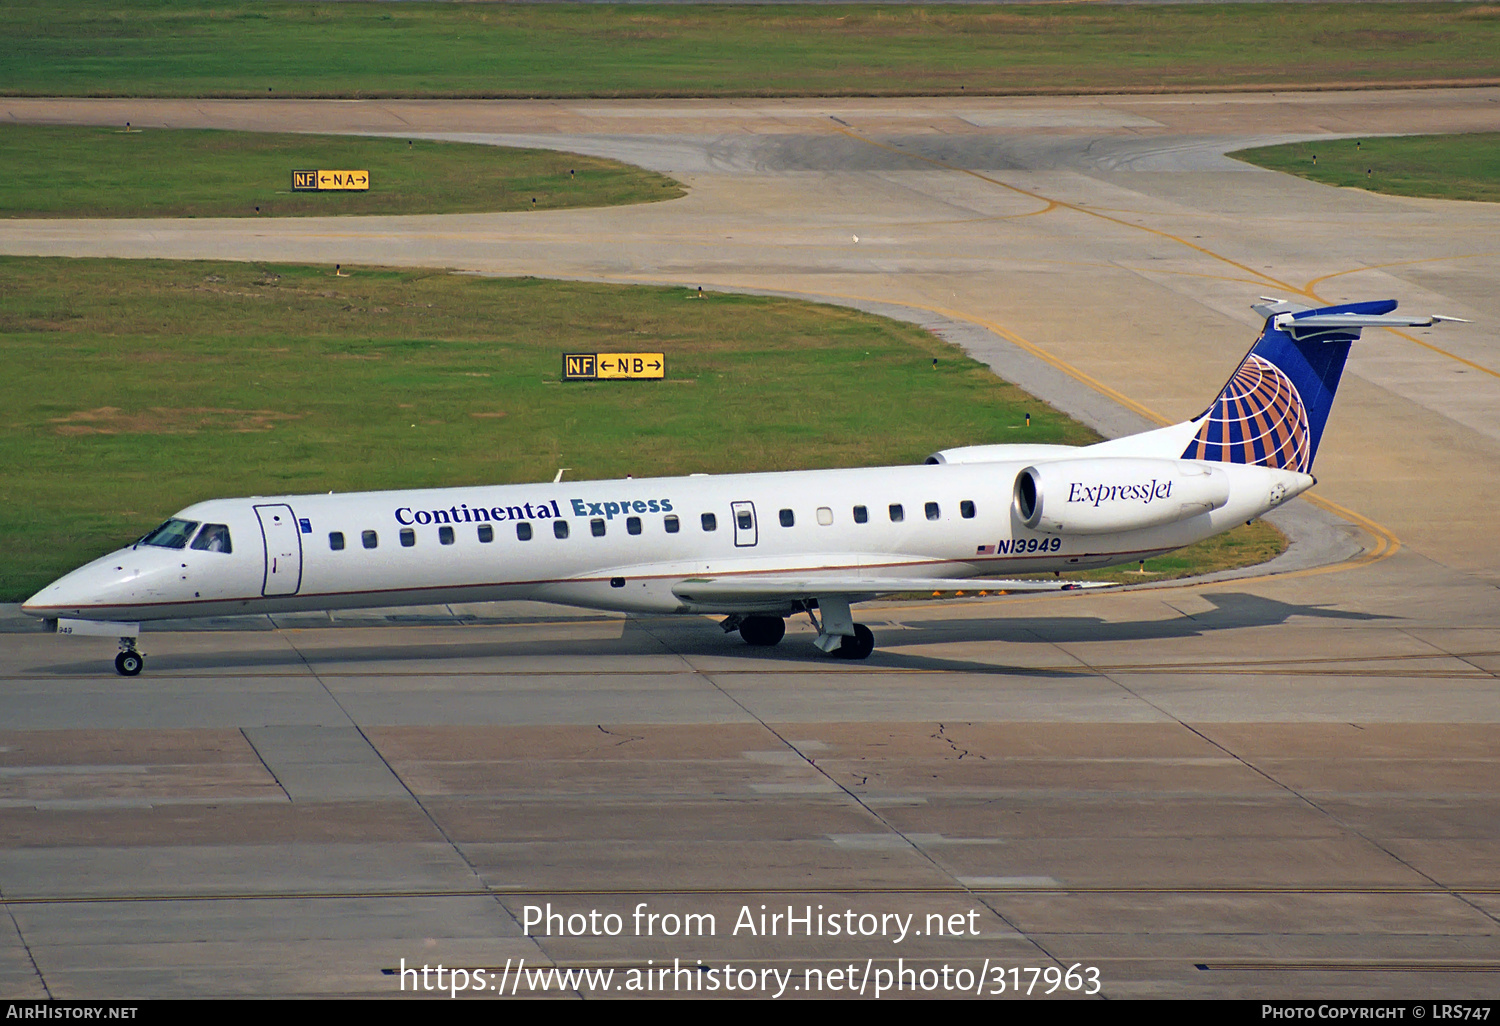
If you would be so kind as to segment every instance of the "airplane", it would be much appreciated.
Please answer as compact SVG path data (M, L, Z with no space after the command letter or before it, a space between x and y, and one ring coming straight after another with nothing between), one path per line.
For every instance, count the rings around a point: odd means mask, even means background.
M1261 516L1316 484L1311 470L1349 349L1364 327L1428 326L1457 318L1396 316L1394 299L1313 308L1264 296L1253 308L1265 321L1259 336L1209 408L1189 421L1087 446L1012 444L966 446L934 453L922 465L226 499L201 502L180 511L134 543L79 568L25 600L23 612L55 623L57 633L118 637L117 673L135 677L145 665L137 644L141 622L162 619L524 599L623 612L723 615L721 627L754 647L778 644L791 614L806 613L817 630L816 648L839 658L864 659L874 650L873 632L852 619L852 604L893 593L990 590L1013 592L1075 589L1084 586L1065 579L992 579L987 574L1073 571L1134 562L1185 546Z

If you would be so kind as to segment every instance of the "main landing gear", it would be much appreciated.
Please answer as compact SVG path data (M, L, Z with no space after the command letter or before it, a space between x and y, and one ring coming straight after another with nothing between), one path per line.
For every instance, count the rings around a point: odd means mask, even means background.
M825 614L824 623L820 625L810 607L806 611L819 631L815 644L821 650L838 658L856 660L868 659L875 647L873 632L865 625L850 622L842 625L849 633L828 633L829 617ZM770 647L782 642L786 628L784 618L770 615L749 615L735 614L722 621L721 626L726 633L738 631L745 642L752 647Z
M874 635L867 626L853 622L848 598L835 595L826 595L804 605L804 610L819 633L813 644L822 651L842 659L863 660L874 651ZM821 624L813 609L814 603L821 615Z
M779 643L785 635L785 619L774 616L748 616L740 623L739 631L743 640L752 647L771 647Z
M869 628L862 624L854 623L853 628L855 632L853 636L843 636L837 648L830 653L839 658L854 660L862 660L868 658L873 652L875 645L873 634Z
M142 654L137 651L135 637L121 637L120 642L120 652L116 657L114 663L117 673L123 676L131 677L139 675L144 667L144 659Z

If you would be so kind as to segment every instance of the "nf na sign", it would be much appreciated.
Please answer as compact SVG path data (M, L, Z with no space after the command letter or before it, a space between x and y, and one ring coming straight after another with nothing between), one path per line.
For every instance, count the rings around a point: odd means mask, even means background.
M369 187L369 170L292 170L292 191L367 191Z

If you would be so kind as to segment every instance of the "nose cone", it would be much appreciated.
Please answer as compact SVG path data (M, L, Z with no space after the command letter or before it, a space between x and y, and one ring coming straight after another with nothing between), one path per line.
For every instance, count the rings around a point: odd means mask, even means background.
M21 613L40 618L47 618L50 614L46 612L45 607L49 602L52 589L56 587L56 583L41 590L22 602L21 607Z
M81 568L48 585L22 603L21 610L24 614L40 618L55 618L59 616L77 616L96 600L86 582L89 575L84 572L90 568Z
M21 604L23 614L46 619L61 617L100 618L101 608L110 602L122 581L139 574L126 567L124 557L132 550L124 549L104 556L68 574L42 589Z

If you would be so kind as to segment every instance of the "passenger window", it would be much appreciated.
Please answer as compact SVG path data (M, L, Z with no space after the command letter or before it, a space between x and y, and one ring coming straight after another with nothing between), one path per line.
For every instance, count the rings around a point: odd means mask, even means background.
M925 515L927 520L934 521L940 519L940 511L939 504L935 502L927 502L925 505Z
M532 537L532 525L527 522L522 522L517 524L516 529L516 534L519 541L529 541Z
M402 547L413 547L415 544L415 534L413 528L404 528L399 533L399 540Z
M329 537L329 541L330 549L334 551L342 551L345 547L345 540L342 532L330 532Z
M701 517L702 529L706 532L712 532L716 530L716 516L712 513L704 513Z
M362 533L362 543L364 548L369 549L375 549L378 544L378 539L377 532L373 530L364 530Z
M640 535L642 532L642 523L639 517L632 516L627 519L626 523L628 535Z
M976 511L974 502L970 500L963 500L960 505L961 516L966 519L972 519L976 516Z
M674 515L665 516L664 522L664 526L666 533L674 534L679 532L680 528L680 523L678 517Z
M902 504L891 504L889 507L889 515L891 522L900 522L904 521L904 510Z
M596 518L591 520L590 524L591 528L591 532L594 537L603 537L606 533L606 525L603 519Z
M833 514L831 508L825 507L819 507L816 512L817 520L820 525L825 526L830 526L833 522Z
M794 512L790 509L783 509L779 511L779 518L781 526L788 528L794 526L795 521Z
M748 511L739 511L736 514L738 528L743 531L747 531L752 530L754 526L752 514Z
M450 525L439 526L439 539L441 544L446 545L453 545L455 538L453 529Z
M853 519L855 523L862 524L868 522L868 508L862 505L858 505L853 508Z
M479 525L477 531L478 538L481 543L489 543L493 542L494 534L492 525L487 523Z
M564 520L554 520L554 534L557 539L566 539L569 535L569 529L568 522Z
M205 524L191 545L191 549L206 551L230 553L231 549L229 531L226 525L220 524Z

